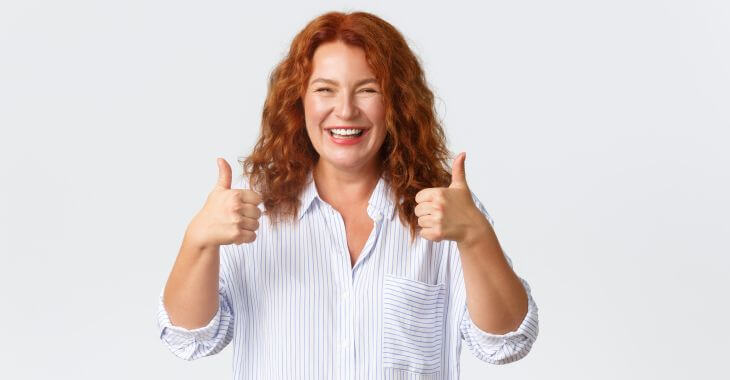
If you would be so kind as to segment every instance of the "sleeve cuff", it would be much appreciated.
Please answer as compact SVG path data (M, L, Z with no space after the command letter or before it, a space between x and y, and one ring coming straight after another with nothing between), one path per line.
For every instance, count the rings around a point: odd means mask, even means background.
M472 333L476 339L480 342L491 345L496 345L503 344L504 340L528 338L532 341L536 340L538 333L538 308L531 294L529 284L522 279L520 279L526 291L528 298L528 310L519 327L514 331L508 332L504 334L496 334L487 332L481 329L474 323L469 314L468 310L465 305L465 314L462 323L462 328Z
M520 278L525 288L528 298L528 310L522 322L516 330L502 334L495 334L484 331L474 324L465 305L464 315L460 325L460 329L466 345L479 360L494 364L505 364L519 360L528 354L538 334L538 308L531 295L529 285Z
M219 307L216 313L206 326L194 329L187 329L183 327L173 325L165 308L163 300L163 295L161 294L159 300L159 304L158 323L160 331L160 338L175 346L182 345L192 344L192 343L209 341L215 337L218 331L221 319L221 307Z

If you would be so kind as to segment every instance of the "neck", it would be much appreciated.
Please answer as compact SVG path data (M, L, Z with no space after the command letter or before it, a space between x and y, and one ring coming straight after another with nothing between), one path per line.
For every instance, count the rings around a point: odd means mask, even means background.
M338 210L366 205L379 179L380 174L374 162L368 167L361 170L342 170L326 164L321 159L315 166L312 173L319 196L326 202Z

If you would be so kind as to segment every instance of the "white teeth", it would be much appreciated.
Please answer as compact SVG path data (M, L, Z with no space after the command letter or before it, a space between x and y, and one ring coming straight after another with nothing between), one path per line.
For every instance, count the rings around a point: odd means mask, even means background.
M359 134L363 131L359 129L331 129L330 131L335 134L342 135L355 135Z

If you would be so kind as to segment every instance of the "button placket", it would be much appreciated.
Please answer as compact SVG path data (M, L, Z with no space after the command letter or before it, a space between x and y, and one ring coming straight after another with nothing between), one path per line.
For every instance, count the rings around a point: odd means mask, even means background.
M341 342L342 351L346 351L353 344L353 331L355 320L353 291L351 283L347 283L343 285L347 288L341 292L341 303L344 316L343 323L344 323L343 330L344 336Z

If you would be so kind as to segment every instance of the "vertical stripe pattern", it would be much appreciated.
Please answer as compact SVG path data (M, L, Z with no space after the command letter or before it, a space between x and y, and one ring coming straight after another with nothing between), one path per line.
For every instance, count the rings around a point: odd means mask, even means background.
M492 364L504 364L520 359L529 352L538 332L538 310L526 281L520 278L528 294L528 313L517 330L503 335L491 334L481 330L472 322L467 310L461 262L456 244L450 241L432 242L419 237L410 246L410 231L398 218L387 183L381 178L370 196L367 212L374 222L372 230L355 264L351 264L342 216L319 197L310 172L310 180L301 195L301 205L295 222L272 225L264 215L255 242L248 244L220 246L219 311L206 326L191 331L171 324L160 295L157 319L161 341L179 358L191 360L215 354L233 342L233 379L458 379L462 341L477 358ZM493 220L473 193L476 204L493 225Z

